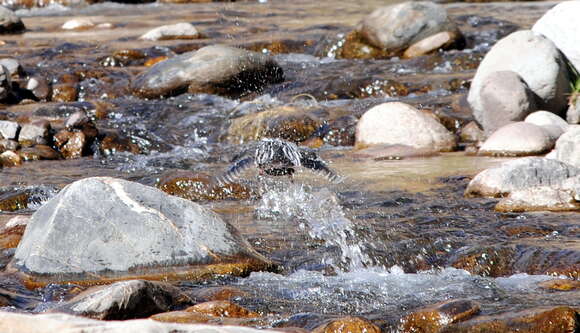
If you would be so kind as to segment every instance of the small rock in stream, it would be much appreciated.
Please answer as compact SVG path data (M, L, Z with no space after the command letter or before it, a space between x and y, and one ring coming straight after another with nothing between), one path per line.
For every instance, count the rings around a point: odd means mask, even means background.
M20 18L11 10L3 6L0 6L0 34L6 34L19 33L24 31L25 27Z
M61 159L60 152L55 151L51 146L38 144L31 147L27 147L20 149L19 153L23 160L27 161L42 160L54 160Z
M18 61L19 60L17 60L13 58L2 58L4 59L0 59L0 65L4 66L7 70L11 77L12 76L17 75L22 73L23 71L22 67Z
M343 332L356 333L381 333L381 329L368 320L361 317L348 316L332 320L326 323L315 328L311 333L339 333Z
M200 35L196 28L190 23L183 22L181 23L161 26L151 30L139 37L139 39L144 40L156 41L160 40L183 39L195 39L200 37Z
M31 77L27 82L25 88L31 92L37 99L42 100L46 100L51 94L51 88L45 78L39 77Z
M22 159L19 154L9 150L4 152L0 154L0 164L4 167L10 167L19 166L23 163Z
M20 127L18 123L13 121L10 121L0 120L0 139L16 140Z
M243 307L229 301L225 300L220 300L218 301L210 301L197 304L186 309L183 311L190 312L194 312L211 316L218 317L245 318L254 318L259 317L258 313L249 310Z
M267 84L283 82L284 78L282 68L269 56L263 54L223 45L214 45L204 47L196 51L185 53L154 65L136 77L132 83L133 92L140 97L151 98L175 95L188 91L192 93L203 93L233 95L242 95L249 92L259 91Z
M556 141L554 150L547 157L553 158L559 161L578 167L580 167L580 125L570 125L567 131Z
M95 24L91 19L87 18L75 18L70 20L69 20L64 23L61 28L64 30L78 30L89 29L95 26Z
M443 328L451 324L467 320L479 312L481 306L476 302L465 299L443 301L421 309L416 310L402 318L400 328L401 332L437 332Z
M49 141L49 134L51 127L49 121L41 119L42 120L36 120L30 123L24 124L21 129L19 135L18 140L21 145L26 146L31 146L35 144L41 144L46 145Z
M520 121L503 126L493 133L482 145L479 151L479 155L504 156L522 156L537 155L546 153L554 147L555 140L546 129L528 122L524 122Z
M11 95L12 91L12 84L9 71L4 66L0 65L0 100L4 100L6 99Z

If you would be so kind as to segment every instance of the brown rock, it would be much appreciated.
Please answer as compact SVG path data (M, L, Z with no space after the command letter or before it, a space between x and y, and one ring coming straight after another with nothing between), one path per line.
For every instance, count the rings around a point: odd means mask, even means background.
M245 292L237 288L228 286L224 286L222 287L212 287L200 289L193 293L193 295L196 299L200 299L206 301L229 301L237 297L244 297L249 295Z
M217 317L242 318L255 318L260 316L256 313L238 305L229 301L208 301L210 302L199 303L184 310L187 312L193 312L207 315Z
M110 155L114 154L118 152L130 152L134 154L142 153L138 145L132 142L128 138L120 137L116 132L108 132L105 136L100 143L100 150L102 154L106 155Z
M60 151L66 159L73 159L82 157L87 145L87 140L86 135L82 132L71 132L66 130L62 130L55 135L55 144Z
M404 332L422 332L427 333L431 332L435 333L440 331L444 327L450 324L466 320L478 313L480 308L479 304L470 300L450 300L441 302L413 312L402 318L401 321L400 330Z
M353 333L380 333L381 329L368 320L360 317L349 316L332 320L322 325L315 328L311 333L346 333L344 332Z
M22 160L20 156L13 151L6 151L1 154L0 155L0 164L4 167L10 167L19 166L22 164Z
M510 332L527 333L573 333L580 324L580 319L579 312L569 307L561 306L559 307L530 309L525 311L512 313L507 313L491 316L483 316L464 322L449 326L443 329L440 333L506 333Z
M224 185L220 185L214 182L205 174L198 174L191 172L183 172L177 173L173 172L162 177L160 182L158 188L167 193L176 196L189 200L195 201L206 200L227 200L231 199L238 200L242 200L250 198L252 194L251 190L245 186L237 183L229 183Z
M46 100L51 94L51 88L45 78L39 77L32 77L28 79L25 88L30 91L36 98L40 100Z
M0 211L15 211L27 208L30 193L26 191L18 191L14 192L10 192L0 195Z
M160 62L168 59L168 57L166 56L160 56L158 57L150 58L145 61L144 66L146 67L150 67Z
M320 126L323 122L307 110L300 109L290 106L283 106L261 112L248 115L233 119L228 132L227 138L230 143L239 143L253 140L257 141L263 138L280 138L294 142L299 142L307 140Z
M27 161L36 160L56 160L61 158L60 154L49 146L45 145L39 145L37 144L32 147L22 148L19 152L19 154L23 160Z
M17 247L24 232L26 227L25 225L15 225L17 226L10 227L3 229L0 233L0 249L16 248Z
M0 152L8 151L10 150L15 151L19 149L21 147L20 146L17 141L4 139L0 139Z
M403 58L411 58L429 54L441 49L446 49L454 45L461 37L458 31L443 31L430 36L411 45L403 54Z
M476 122L472 121L471 121L462 128L460 132L460 137L461 141L466 142L481 142L485 140L485 134L483 130L478 126Z
M186 324L201 323L208 323L216 318L205 314L192 312L180 311L172 311L168 312L156 314L150 317L150 319L161 322L176 323Z
M392 52L388 52L369 44L363 36L358 31L354 31L348 34L347 34L343 41L339 43L340 47L336 53L336 58L357 59L382 59L390 57L395 54Z
M580 281L576 280L562 279L554 279L552 280L544 281L538 284L541 288L562 291L568 291L579 290L580 288Z
M51 100L57 102L69 102L76 101L78 96L78 90L76 85L68 84L58 84L53 86Z

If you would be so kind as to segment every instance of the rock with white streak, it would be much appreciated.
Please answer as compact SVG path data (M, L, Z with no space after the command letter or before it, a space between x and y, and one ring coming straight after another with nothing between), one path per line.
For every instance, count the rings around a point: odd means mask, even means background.
M157 189L136 183L108 177L94 177L77 181L69 185L35 212L17 249L11 266L23 273L31 285L42 285L52 282L80 281L87 284L126 279L136 276L149 279L176 279L199 280L206 279L215 274L245 274L270 267L270 262L252 249L233 227L210 210L190 201L168 195Z
M548 152L554 146L555 140L545 128L527 122L516 122L502 127L496 131L484 142L479 151L480 155L505 156L521 156L536 155Z
M559 184L569 178L580 174L580 169L573 166L556 160L539 157L525 157L506 162L496 167L484 170L474 177L468 185L464 195L471 197L479 196L490 197L498 197L505 196L513 191L534 186L549 186Z
M156 41L158 40L181 39L195 39L201 37L198 31L192 24L183 22L171 25L161 26L151 30L139 37L139 39L144 40Z

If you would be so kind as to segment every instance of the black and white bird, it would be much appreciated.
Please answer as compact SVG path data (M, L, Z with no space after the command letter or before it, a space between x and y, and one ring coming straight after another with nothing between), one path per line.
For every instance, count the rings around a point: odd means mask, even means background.
M242 171L252 167L257 168L260 175L279 176L287 176L291 177L295 172L297 167L303 167L325 175L331 182L338 182L340 178L318 155L314 150L307 148L298 146L294 143L280 139L263 139L247 150L233 163L223 175L217 178L219 183L230 183L239 177Z

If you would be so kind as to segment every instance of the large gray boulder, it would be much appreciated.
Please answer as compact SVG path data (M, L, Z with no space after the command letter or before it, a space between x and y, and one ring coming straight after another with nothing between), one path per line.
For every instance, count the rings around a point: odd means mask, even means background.
M207 93L229 95L237 95L252 91L259 91L266 85L270 83L278 83L283 81L283 72L281 68L270 56L233 47L221 45L205 46L197 51L185 53L156 64L136 77L132 84L132 88L135 94L147 98L154 98L182 93L187 90L192 93Z
M93 177L74 182L66 187L33 214L14 256L11 266L23 272L31 285L42 285L51 281L78 281L89 284L136 276L140 278L157 279L186 278L192 280L207 278L213 274L244 274L250 271L265 269L270 265L269 261L254 251L232 226L210 210L192 202L166 194L159 190L136 183L108 177Z
M465 192L465 196L472 196L499 197L507 195L513 191L533 186L552 185L558 184L562 182L566 179L580 174L580 169L565 163L551 159L539 157L525 157L503 163L499 166L482 171L471 180Z
M456 25L450 20L444 7L429 1L412 1L379 8L363 19L358 29L359 33L372 45L383 50L395 52L401 52L413 44L438 33L446 31L457 33L457 38L462 37Z
M488 134L511 122L524 120L527 115L536 110L536 106L534 94L522 78L516 73L512 71L498 71L489 73L487 76L483 77L477 93L478 99L478 104L482 107L473 110L474 116Z
M547 130L542 127L526 122L516 122L502 127L496 131L484 142L479 151L480 155L507 156L525 156L542 154L547 152L553 148L555 141Z
M224 326L197 324L181 324L165 323L153 320L146 319L119 321L105 321L90 319L64 314L26 314L2 311L0 314L0 332L19 333L53 333L57 332L76 333L173 333L177 332L182 333L279 333L279 331L258 329L246 327L232 326Z
M475 114L483 114L491 111L483 103L481 93L485 78L493 72L504 71L514 71L522 78L537 97L537 108L556 113L563 113L567 104L567 96L570 91L568 72L563 58L554 44L548 39L529 30L515 32L498 41L486 55L480 64L472 82L468 96L468 100Z
M390 102L381 104L372 108L364 113L357 124L355 138L355 146L358 148L364 148L369 146L389 144L390 145L406 145L421 149L427 149L431 151L450 151L454 149L456 145L456 137L444 127L435 117L422 112L411 106L400 102Z
M571 61L575 68L580 70L580 33L580 20L577 19L580 12L580 1L564 1L548 11L533 25L532 31L541 34L550 39L567 58Z
M556 142L554 151L549 155L557 160L573 165L580 168L580 125L571 125L565 133L561 135L559 139Z

